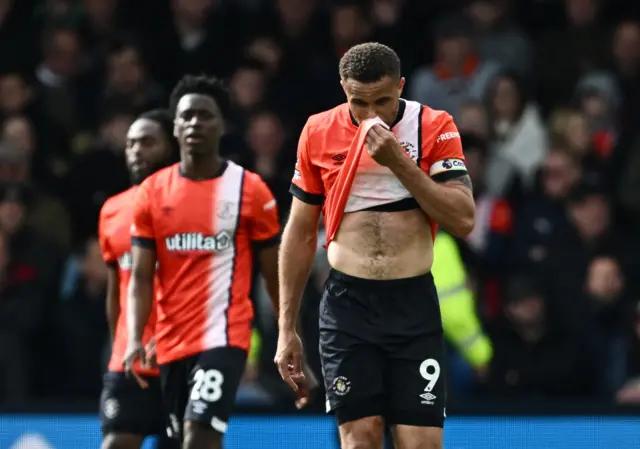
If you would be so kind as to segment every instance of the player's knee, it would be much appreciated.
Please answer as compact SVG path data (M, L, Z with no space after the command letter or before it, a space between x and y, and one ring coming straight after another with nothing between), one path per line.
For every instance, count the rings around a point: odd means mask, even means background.
M102 442L101 449L140 449L143 441L143 437L135 435L119 434L115 434L112 433L105 435Z
M341 424L340 429L341 445L342 449L381 449L384 435L384 427L382 418L378 416L364 418L354 421Z
M204 423L187 420L184 427L183 449L222 449L222 434Z
M394 436L394 442L397 449L443 449L443 434L441 428L431 427L406 426L402 425L396 427L393 432Z

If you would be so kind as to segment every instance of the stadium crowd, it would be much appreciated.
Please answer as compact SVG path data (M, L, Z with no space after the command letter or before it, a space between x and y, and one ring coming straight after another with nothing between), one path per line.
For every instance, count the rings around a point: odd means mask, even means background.
M97 216L104 201L130 185L124 161L125 134L136 115L151 108L167 107L168 93L183 73L210 73L227 80L236 102L222 149L225 156L262 175L278 200L281 219L286 220L297 137L308 116L344 101L337 70L339 57L352 45L373 39L393 47L400 55L408 85L403 96L452 113L460 130L477 206L476 230L449 250L459 252L482 326L493 348L491 359L469 361L451 349L451 393L486 398L594 398L640 403L640 284L636 275L640 270L640 77L640 8L634 2L591 0L471 0L467 1L373 0L0 0L0 404L50 398L97 400L110 344L104 309L106 270L96 237ZM260 349L245 373L241 395L248 400L275 400L288 394L273 365L277 326L259 278L255 281L256 337ZM311 363L317 367L317 304L328 269L321 247L303 305L303 331Z

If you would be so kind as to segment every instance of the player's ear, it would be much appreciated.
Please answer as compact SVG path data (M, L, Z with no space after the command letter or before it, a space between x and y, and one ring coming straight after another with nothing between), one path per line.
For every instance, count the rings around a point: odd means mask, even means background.
M176 120L174 120L173 135L176 139L179 137L178 125Z
M401 77L398 82L398 83L397 87L399 96L401 96L406 82L406 79L403 77Z
M345 94L348 98L347 88L346 90L345 80L343 79L341 79L340 82L341 85Z

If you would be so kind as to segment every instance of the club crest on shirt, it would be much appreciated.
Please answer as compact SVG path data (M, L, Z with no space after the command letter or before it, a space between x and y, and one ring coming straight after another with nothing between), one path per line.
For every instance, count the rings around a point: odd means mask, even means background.
M415 145L410 142L405 141L401 141L400 144L402 147L412 159L417 160L417 151Z
M235 215L235 211L238 204L232 202L223 200L218 202L216 208L216 215L221 219L226 220L231 218Z

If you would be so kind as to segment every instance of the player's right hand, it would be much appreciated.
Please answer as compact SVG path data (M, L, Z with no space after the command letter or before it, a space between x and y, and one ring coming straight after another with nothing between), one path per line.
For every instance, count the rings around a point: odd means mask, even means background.
M304 382L305 376L303 372L303 349L301 339L295 330L287 330L279 333L276 355L274 361L277 366L282 379L291 387L294 392L298 391L300 383Z
M156 345L155 338L152 338L148 343L145 349L145 355L146 357L143 364L145 368L158 368L156 356Z
M132 375L140 387L144 389L148 387L148 383L134 370L135 363L139 361L143 362L146 360L146 356L144 347L140 341L129 341L125 354L124 361L124 368L127 375Z

